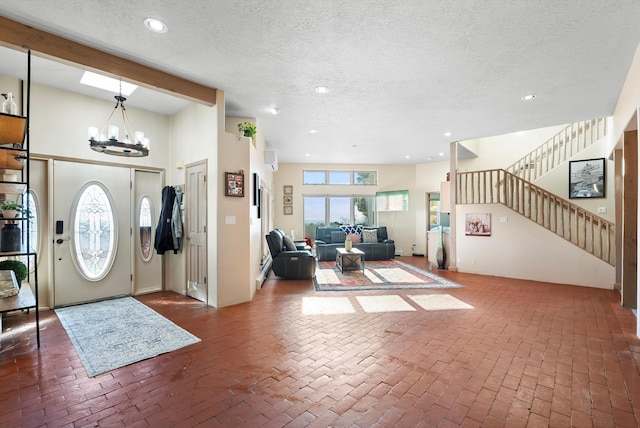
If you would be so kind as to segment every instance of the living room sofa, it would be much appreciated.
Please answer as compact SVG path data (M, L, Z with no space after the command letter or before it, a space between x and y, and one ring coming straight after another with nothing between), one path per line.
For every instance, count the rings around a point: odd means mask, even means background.
M365 253L365 260L386 260L393 259L395 255L395 244L393 240L388 238L386 226L372 227L357 226L323 227L317 227L315 236L316 256L319 261L331 261L336 259L336 248L345 247L345 240L348 234L353 238L353 248L357 248ZM375 236L374 240L364 238L364 235L371 236ZM376 234L369 232L363 232L376 230Z

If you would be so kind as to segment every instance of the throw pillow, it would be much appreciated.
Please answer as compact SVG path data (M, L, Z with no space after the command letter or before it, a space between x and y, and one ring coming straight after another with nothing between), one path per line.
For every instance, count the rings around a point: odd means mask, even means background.
M344 232L342 231L332 231L331 234L331 243L340 243L340 242L344 243L346 236Z
M363 242L366 243L376 243L378 242L377 233L377 229L365 229L362 231L363 237Z
M353 234L360 234L360 233L362 226L360 225L341 225L343 226L339 226L344 232L346 235Z
M360 235L356 233L352 233L347 235L347 236L352 242L352 244L356 244L360 243Z
M294 242L293 241L289 236L284 236L283 240L285 247L287 251L296 251L297 249Z

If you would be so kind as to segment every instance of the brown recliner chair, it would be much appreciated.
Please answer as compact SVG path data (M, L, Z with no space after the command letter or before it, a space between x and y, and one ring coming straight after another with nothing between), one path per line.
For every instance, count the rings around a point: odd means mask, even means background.
M272 269L275 275L287 279L310 279L314 277L317 263L315 257L313 257L309 251L297 249L295 243L289 238L279 229L274 229L267 234L266 238L272 258Z

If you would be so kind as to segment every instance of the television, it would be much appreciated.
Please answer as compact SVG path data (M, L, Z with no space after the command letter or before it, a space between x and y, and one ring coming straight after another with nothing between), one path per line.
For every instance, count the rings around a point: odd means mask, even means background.
M386 191L376 192L376 209L378 212L397 211L409 211L409 190L396 190L394 191Z

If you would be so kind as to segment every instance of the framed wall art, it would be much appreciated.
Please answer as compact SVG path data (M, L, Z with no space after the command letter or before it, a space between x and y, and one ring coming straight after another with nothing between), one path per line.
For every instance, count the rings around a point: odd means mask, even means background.
M491 236L491 213L465 213L465 235L470 236Z
M257 173L253 173L253 205L258 207L259 203L259 196L260 182L260 178L258 174Z
M257 214L257 218L261 218L262 214L262 189L258 189L258 195Z
M605 198L605 186L606 182L605 169L605 158L599 158L595 159L583 160L569 162L569 199L586 198Z
M283 198L283 204L286 205L292 205L292 196L288 195L285 195Z
M244 175L240 173L225 172L225 196L244 197Z
M293 213L293 206L289 205L283 207L283 211L284 215L292 215Z
M293 186L291 185L284 185L283 187L283 191L284 195L292 195L293 193Z

